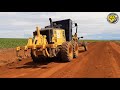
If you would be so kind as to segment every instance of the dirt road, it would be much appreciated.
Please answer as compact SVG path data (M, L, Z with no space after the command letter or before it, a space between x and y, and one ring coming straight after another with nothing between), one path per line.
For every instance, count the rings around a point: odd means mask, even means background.
M118 43L110 42L98 42L94 43L90 43L88 46L88 47L89 50L85 52L81 52L79 55L79 58L75 59L74 58L71 62L63 63L56 60L49 61L45 62L42 62L38 64L33 63L31 59L31 58L24 59L21 61L14 62L10 64L5 65L0 67L0 78L119 78L120 76L120 46ZM0 57L1 59L2 57L2 56Z

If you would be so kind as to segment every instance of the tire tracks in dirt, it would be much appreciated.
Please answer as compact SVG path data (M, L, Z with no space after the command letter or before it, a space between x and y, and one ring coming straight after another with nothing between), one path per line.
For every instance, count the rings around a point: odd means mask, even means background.
M115 53L111 51L113 51L110 46L109 42L101 42L103 43L99 43L98 46L97 44L93 51L90 50L88 55L87 53L86 56L82 56L85 58L82 58L81 62L79 62L69 65L70 66L65 68L67 69L60 69L62 70L55 73L57 74L53 74L52 76L49 76L54 78L55 77L64 78L68 77L66 78L108 78L119 77L119 75L120 75L118 70L119 68L118 69L118 64L114 61L116 61L114 57L113 56L114 54L112 53Z

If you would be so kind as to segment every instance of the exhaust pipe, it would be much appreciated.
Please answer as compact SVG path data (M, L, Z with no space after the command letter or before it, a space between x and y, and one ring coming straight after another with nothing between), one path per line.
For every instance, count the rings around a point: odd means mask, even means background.
M50 24L51 29L53 27L53 23L51 18L49 18Z
M76 30L76 34L77 32L78 26L76 22L75 24Z

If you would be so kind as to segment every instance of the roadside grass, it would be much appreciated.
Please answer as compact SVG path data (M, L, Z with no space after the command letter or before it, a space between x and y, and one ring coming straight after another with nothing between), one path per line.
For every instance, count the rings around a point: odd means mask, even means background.
M112 40L80 40L81 43L83 41L88 42L107 42Z
M0 48L14 48L18 46L23 46L27 44L27 39L23 39L19 38L21 39L15 38L0 38Z

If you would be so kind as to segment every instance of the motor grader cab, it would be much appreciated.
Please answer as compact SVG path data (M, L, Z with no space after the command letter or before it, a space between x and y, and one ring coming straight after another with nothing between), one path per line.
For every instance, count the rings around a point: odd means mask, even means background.
M34 62L38 62L42 60L45 60L49 58L58 57L60 60L65 61L70 61L74 58L77 58L78 56L78 45L77 28L77 23L73 23L71 19L68 19L59 21L55 21L53 22L51 18L49 18L50 22L50 25L49 26L45 26L45 28L36 27L36 29L33 33L33 38L29 38L28 41L27 45L23 47L18 47L16 48L17 56L20 60L21 56L18 55L19 51L23 48L25 52L30 49L31 51L31 56ZM74 36L72 38L72 25L75 24L76 30L76 32Z

